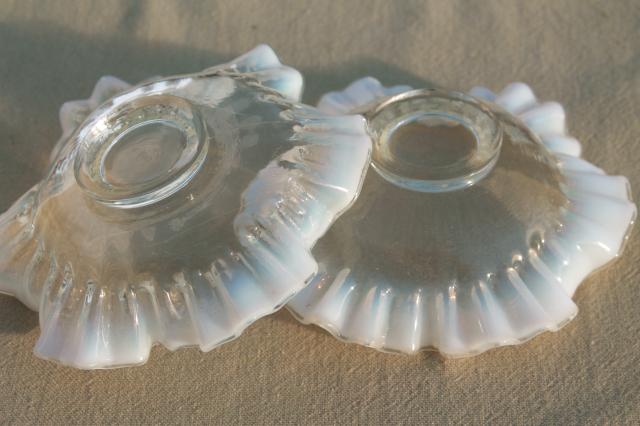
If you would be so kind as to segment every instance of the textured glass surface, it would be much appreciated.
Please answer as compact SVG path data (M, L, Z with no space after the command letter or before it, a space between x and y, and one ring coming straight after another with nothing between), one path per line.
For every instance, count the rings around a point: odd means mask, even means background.
M160 343L170 349L194 344L206 351L237 336L252 321L275 310L306 284L318 267L308 251L334 219L355 199L370 153L370 142L361 116L331 116L297 103L303 83L299 72L281 65L270 47L260 46L237 60L196 74L159 79L133 87L112 77L102 78L90 99L65 104L61 111L63 135L52 156L52 165L45 178L0 217L0 291L14 295L40 314L41 335L35 350L37 355L80 368L102 368L144 363L153 344Z
M287 305L301 321L320 325L341 339L385 350L411 353L424 349L435 349L448 356L468 356L499 345L517 344L545 330L556 330L576 316L577 309L570 297L587 274L618 257L636 213L626 177L606 175L602 170L580 158L580 144L566 134L564 109L558 103L539 103L529 87L520 83L510 85L497 95L478 87L470 95L436 90L407 91L407 87L384 88L375 79L364 78L341 92L325 94L318 107L335 114L356 111L366 113L373 142L372 163L357 201L315 246L313 253L319 264L319 274Z

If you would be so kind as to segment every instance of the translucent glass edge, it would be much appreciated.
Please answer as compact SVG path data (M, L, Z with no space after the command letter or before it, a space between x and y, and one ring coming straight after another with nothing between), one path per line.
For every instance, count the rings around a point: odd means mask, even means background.
M379 346L365 340L358 340L341 334L339 330L332 323L319 321L308 320L303 317L289 302L285 307L292 315L297 320L305 325L319 327L335 338L343 343L363 346L387 354L409 356L417 354L421 352L431 352L436 353L447 359L461 359L476 356L488 351L502 347L519 345L525 343L546 332L555 332L559 331L576 317L578 313L578 308L561 321L542 327L537 327L532 331L517 338L498 341L488 341L483 344L476 345L467 351L461 352L449 352L440 348L439 346L430 345L418 346L416 349L408 351L386 346L385 345Z
M196 348L202 352L206 353L216 349L223 345L239 338L248 327L261 318L271 315L280 310L289 300L295 296L302 287L295 289L282 298L281 302L271 309L265 309L264 311L256 312L255 316L239 324L230 331L229 336L215 343L205 347L200 346L196 344L187 344L170 347L159 341L152 341L146 350L142 352L138 360L134 361L117 362L101 364L90 364L69 362L54 356L50 356L45 352L39 352L37 344L34 350L34 355L41 359L52 362L66 367L70 367L81 370L110 370L129 367L141 366L145 364L149 361L153 347L157 346L161 346L172 352L182 349L189 348Z

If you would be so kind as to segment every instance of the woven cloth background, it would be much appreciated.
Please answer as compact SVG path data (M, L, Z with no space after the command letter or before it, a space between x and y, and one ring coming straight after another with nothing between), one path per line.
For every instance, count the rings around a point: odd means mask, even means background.
M637 0L599 1L381 1L377 0L311 1L62 1L1 0L0 5L0 212L41 177L50 151L60 132L56 113L64 100L88 97L97 78L108 73L132 82L154 75L196 71L231 58L262 42L271 44L285 62L302 70L307 80L306 101L313 104L324 91L340 88L359 76L374 75L387 84L407 83L418 86L431 82L463 90L480 83L496 90L517 79L531 84L542 99L562 101L568 111L570 131L584 144L584 157L611 173L630 176L636 200L640 198L640 4ZM567 424L640 423L640 244L637 227L623 257L613 266L588 278L574 297L581 311L576 319L558 333L546 333L521 346L497 349L471 359L445 360L431 354L410 357L384 354L338 341L319 329L300 325L284 311L257 322L240 338L207 354L189 348L174 353L155 347L150 362L142 367L85 373L39 360L31 354L39 332L36 314L9 297L0 296L0 424L138 424L363 423Z

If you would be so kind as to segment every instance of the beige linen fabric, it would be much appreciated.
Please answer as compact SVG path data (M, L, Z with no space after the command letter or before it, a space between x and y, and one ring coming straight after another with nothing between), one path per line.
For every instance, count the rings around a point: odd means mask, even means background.
M314 103L323 92L340 88L359 76L372 75L389 84L427 85L427 81L464 90L480 83L497 90L515 79L530 83L542 99L557 99L567 107L570 132L583 142L585 158L611 173L629 176L636 200L640 198L640 5L638 0L600 1L382 1L378 0L314 1L47 1L1 0L0 5L0 212L41 177L50 151L60 132L56 112L65 99L87 98L100 75L111 74L132 82L151 76L195 71L231 58L264 41L274 47L284 61L300 69L307 79L306 102ZM497 349L473 358L447 361L429 353L412 357L385 354L340 342L317 328L301 326L284 310L251 326L242 337L207 354L189 348L172 353L158 346L143 367L85 373L36 359L31 352L39 332L37 316L12 298L0 296L0 423L17 424L195 424L334 424L432 423L501 424L640 423L640 246L637 227L623 257L608 269L591 276L575 293L580 315L558 333L546 333L521 346Z

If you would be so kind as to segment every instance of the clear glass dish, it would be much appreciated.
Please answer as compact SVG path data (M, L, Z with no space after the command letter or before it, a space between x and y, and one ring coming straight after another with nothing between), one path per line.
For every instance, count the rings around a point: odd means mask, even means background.
M90 99L65 104L61 110L63 135L52 155L52 164L44 179L0 216L0 291L17 297L40 315L41 334L35 349L37 356L80 368L104 368L140 364L147 360L151 346L157 342L171 349L195 345L207 351L239 335L249 323L276 310L307 283L318 269L308 250L356 196L371 151L362 116L332 116L297 103L303 86L300 72L281 64L269 46L261 46L229 63L194 74L157 79L133 87L110 76L99 81Z
M332 114L365 113L373 143L372 162L357 201L319 241L312 252L319 264L318 275L287 306L301 322L319 325L341 339L386 351L411 353L428 348L451 357L470 356L496 346L518 344L546 330L556 331L574 317L578 310L571 297L584 277L619 256L636 213L626 177L606 175L601 169L580 158L580 143L566 134L564 109L557 102L540 103L526 84L511 84L497 95L484 88L475 88L469 95L435 89L413 90L404 85L385 89L376 79L364 78L340 92L332 92L320 99L319 108Z

